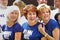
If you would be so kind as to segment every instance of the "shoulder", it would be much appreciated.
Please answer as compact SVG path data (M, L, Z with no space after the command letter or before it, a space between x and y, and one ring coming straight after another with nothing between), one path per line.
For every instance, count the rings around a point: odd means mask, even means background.
M58 24L56 20L50 19L49 23L47 24L51 24L50 25L55 27L59 25Z
M14 27L15 31L16 32L22 32L23 30L22 26L18 23L17 23L14 25L15 29Z
M50 19L50 23L51 29L54 29L59 27L57 21L56 21L52 19Z
M24 23L22 26L23 28L27 28L28 26L28 22Z
M28 25L28 23L26 21L22 26Z
M21 26L19 23L15 23L14 26Z
M19 23L15 23L14 26L16 28L22 28L22 27Z
M50 23L56 25L54 24L58 24L56 20L50 19L49 23L50 21Z

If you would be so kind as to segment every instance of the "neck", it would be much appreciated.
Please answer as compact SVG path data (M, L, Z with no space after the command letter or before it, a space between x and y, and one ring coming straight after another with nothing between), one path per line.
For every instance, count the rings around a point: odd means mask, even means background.
M36 24L38 22L36 21L34 22L29 22L29 25L32 26Z
M45 25L49 22L50 19L46 21L43 21Z
M14 22L10 22L12 21L8 22L7 21L7 26L10 27L12 27L14 24Z

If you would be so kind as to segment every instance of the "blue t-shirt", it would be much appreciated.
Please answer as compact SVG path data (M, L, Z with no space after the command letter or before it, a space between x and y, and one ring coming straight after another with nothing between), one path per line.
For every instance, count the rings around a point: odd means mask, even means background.
M18 32L23 32L23 28L20 26L21 25L17 23L15 24L11 27L9 27L5 25L4 25L2 29L3 31L3 36L4 40L14 40L15 38L15 33Z
M60 24L58 24L59 26L59 30L60 28Z
M58 28L58 24L57 21L50 19L49 21L45 26L45 30L51 37L52 35L52 33L55 28Z
M23 40L40 40L41 39L43 35L38 31L38 25L41 23L37 22L34 26L29 26L29 24L28 23L24 23L22 27L24 28L23 35L24 33Z

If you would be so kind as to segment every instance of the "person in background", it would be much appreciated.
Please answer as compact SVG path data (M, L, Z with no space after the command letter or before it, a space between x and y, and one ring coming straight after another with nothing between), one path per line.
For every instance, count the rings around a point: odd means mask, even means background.
M2 31L1 27L5 24L6 24L6 17L7 11L8 7L7 9L8 1L9 0L0 0L0 40L3 40L2 35Z
M7 19L6 25L3 25L2 29L3 33L2 32L3 36L3 39L6 40L22 40L21 37L22 39L22 35L23 29L19 23L18 21L20 17L20 15L19 8L16 6L10 6L8 10Z
M26 5L23 1L19 0L15 0L13 3L13 5L15 5L19 7L21 16L20 19L20 23L21 25L26 22L27 22L26 18L25 18L23 9L25 6Z
M56 13L54 17L57 22L58 22L59 28L59 33L60 33L60 13ZM60 34L59 34L59 38L60 36ZM60 40L60 38L59 39Z
M56 21L57 21L59 25L59 30L60 28L60 13L56 13L54 17Z
M40 32L41 33L45 36L44 37L40 39L43 40L59 40L59 31L58 24L55 20L51 19L50 18L50 11L51 13L50 9L51 10L49 6L45 4L40 4L42 5L38 5L37 9L38 11L38 17L43 20L44 26L40 25L39 26L38 28Z
M0 0L0 6L4 8L7 7L8 3L8 0Z
M15 5L19 7L21 16L25 15L23 13L23 9L25 6L26 5L23 1L19 0L15 0L13 3L13 5Z
M40 40L42 36L42 35L38 30L38 25L41 23L37 22L36 17L37 19L37 13L38 15L36 6L32 5L33 4L29 4L25 6L24 9L25 12L24 15L26 18L28 22L25 23L21 26L24 28L23 35L24 33L23 38L23 40Z
M0 0L0 24L1 26L5 24L6 20L6 15L7 11L5 10L7 10L8 0ZM3 21L2 22L2 20L3 20Z
M55 9L51 11L51 15L50 18L55 20L54 17L56 13L60 13L60 0L54 0L54 5Z

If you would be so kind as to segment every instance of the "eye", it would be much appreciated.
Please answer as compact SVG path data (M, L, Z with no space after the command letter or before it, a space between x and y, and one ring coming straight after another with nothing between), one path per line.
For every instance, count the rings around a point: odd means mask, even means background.
M28 13L28 15L31 15L31 13Z
M36 15L36 12L34 12L33 15Z
M15 12L16 15L19 13Z
M10 13L13 14L13 12Z
M46 13L49 13L49 11L46 11Z

